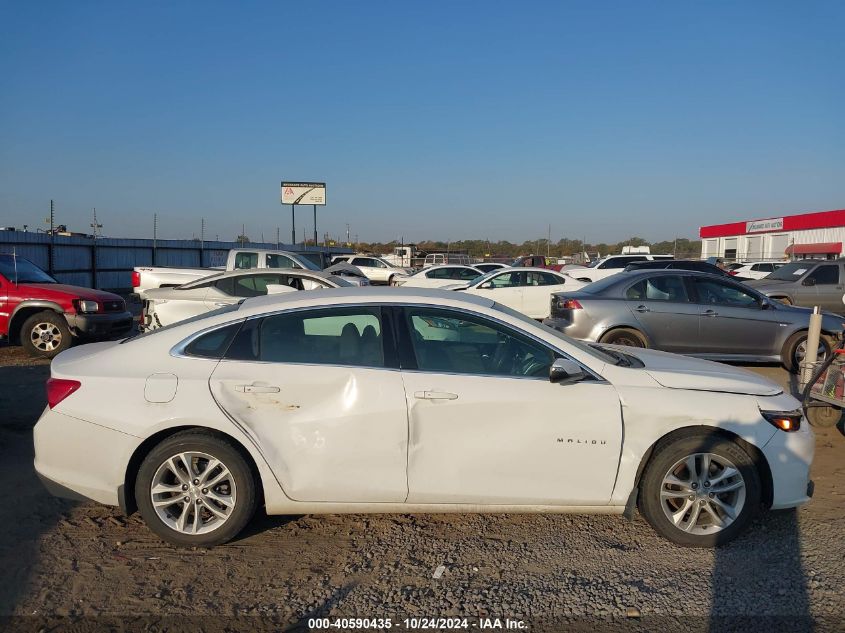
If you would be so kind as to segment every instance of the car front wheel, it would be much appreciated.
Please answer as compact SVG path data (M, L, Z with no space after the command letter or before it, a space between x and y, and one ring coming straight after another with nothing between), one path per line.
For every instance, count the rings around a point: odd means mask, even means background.
M656 449L643 474L640 484L639 504L641 512L658 533L676 544L693 547L711 547L724 544L738 536L759 511L761 502L761 481L754 461L740 446L728 439L715 435L702 434L683 437L667 442Z
M150 529L163 539L175 545L209 547L227 542L238 534L252 517L256 506L255 481L247 462L238 450L227 440L197 431L187 431L167 438L154 448L143 461L136 477L135 496L139 511Z
M52 358L72 345L72 335L63 315L48 310L37 313L26 319L21 329L20 336L21 345L30 356Z
M784 345L782 353L782 362L788 371L795 373L800 372L800 366L806 357L808 333L805 331L797 332L790 337ZM817 352L817 361L822 361L826 359L832 348L830 341L823 334L819 340L819 344Z

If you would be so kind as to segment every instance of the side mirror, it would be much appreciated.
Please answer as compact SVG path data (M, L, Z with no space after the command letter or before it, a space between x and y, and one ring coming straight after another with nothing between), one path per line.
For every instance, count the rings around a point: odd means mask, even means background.
M587 377L587 373L583 369L580 364L570 359L560 358L555 360L550 369L549 379L551 383L569 384L580 381Z
M805 286L815 286L816 282L814 278L812 277L808 277L802 281L802 285Z

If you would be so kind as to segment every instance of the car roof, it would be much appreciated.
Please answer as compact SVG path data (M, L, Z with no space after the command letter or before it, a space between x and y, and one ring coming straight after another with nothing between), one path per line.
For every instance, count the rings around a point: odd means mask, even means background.
M311 291L268 295L246 299L238 311L238 316L250 316L270 311L298 308L319 307L347 304L373 303L378 304L401 303L418 303L428 305L440 305L444 307L459 307L476 306L488 308L495 303L491 299L454 291L434 289L417 288L364 286L322 289L318 292Z
M496 271L497 272L536 272L551 273L560 276L563 274L557 271L550 269L538 267L507 266Z

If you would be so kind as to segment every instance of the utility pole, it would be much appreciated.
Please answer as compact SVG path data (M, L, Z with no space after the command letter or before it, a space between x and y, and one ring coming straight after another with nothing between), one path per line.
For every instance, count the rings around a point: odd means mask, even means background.
M98 223L96 213L96 208L93 208L93 219L91 225L93 231L92 240L92 251L91 255L92 269L92 285L94 288L98 288L97 277L97 249L96 242L99 230L102 228L102 224Z
M153 234L152 264L154 267L156 264L157 242L157 213L154 213Z
M349 223L346 223L346 244L349 245L350 243L350 227ZM356 244L357 242L357 233L356 235Z
M276 244L278 250L280 247L280 229L281 228L277 227L276 234Z
M240 236L240 240L241 246L242 248L244 246L245 238L246 238L245 231L245 224L242 224L242 231Z
M50 215L49 219L50 225L50 238L48 258L48 265L49 273L52 275L54 271L54 238L55 234L54 227L54 202L51 198L50 205Z
M291 204L292 219L291 240L291 244L292 246L296 244L296 240L295 233L296 233L295 226L295 205Z
M548 229L547 248L547 257L550 256L550 249L551 231L551 227L549 223Z
M205 222L204 218L201 218L201 222L200 245L200 261L202 266L202 262L204 247L204 240Z

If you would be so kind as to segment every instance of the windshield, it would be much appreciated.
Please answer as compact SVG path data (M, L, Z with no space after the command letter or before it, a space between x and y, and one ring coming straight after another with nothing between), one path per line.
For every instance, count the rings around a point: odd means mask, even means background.
M586 266L586 267L591 268L596 268L599 264L604 262L607 258L602 258L589 262Z
M766 277L767 280L797 281L807 272L815 266L815 262L802 262L792 262L784 265L773 272Z
M501 272L501 269L495 269L474 278L469 281L470 286L473 287L477 286L485 281L490 278Z
M57 281L30 261L26 259L12 255L5 254L0 256L0 272L5 278L14 283L58 283Z
M544 326L550 332L559 339L603 362L615 365L620 364L619 358L604 351L586 344L570 337L550 327ZM492 307L497 310L519 320L527 325L538 326L538 322L524 314L517 311L507 306L494 302Z
M309 268L312 270L322 270L321 266L322 262L322 258L320 253L299 253L300 257L303 261L302 263L309 262L317 268Z
M167 325L162 327L135 334L120 341L121 344L142 339L155 334L177 327L196 322L208 318L235 311L239 309L244 300L242 300L234 304L232 304L179 321Z

